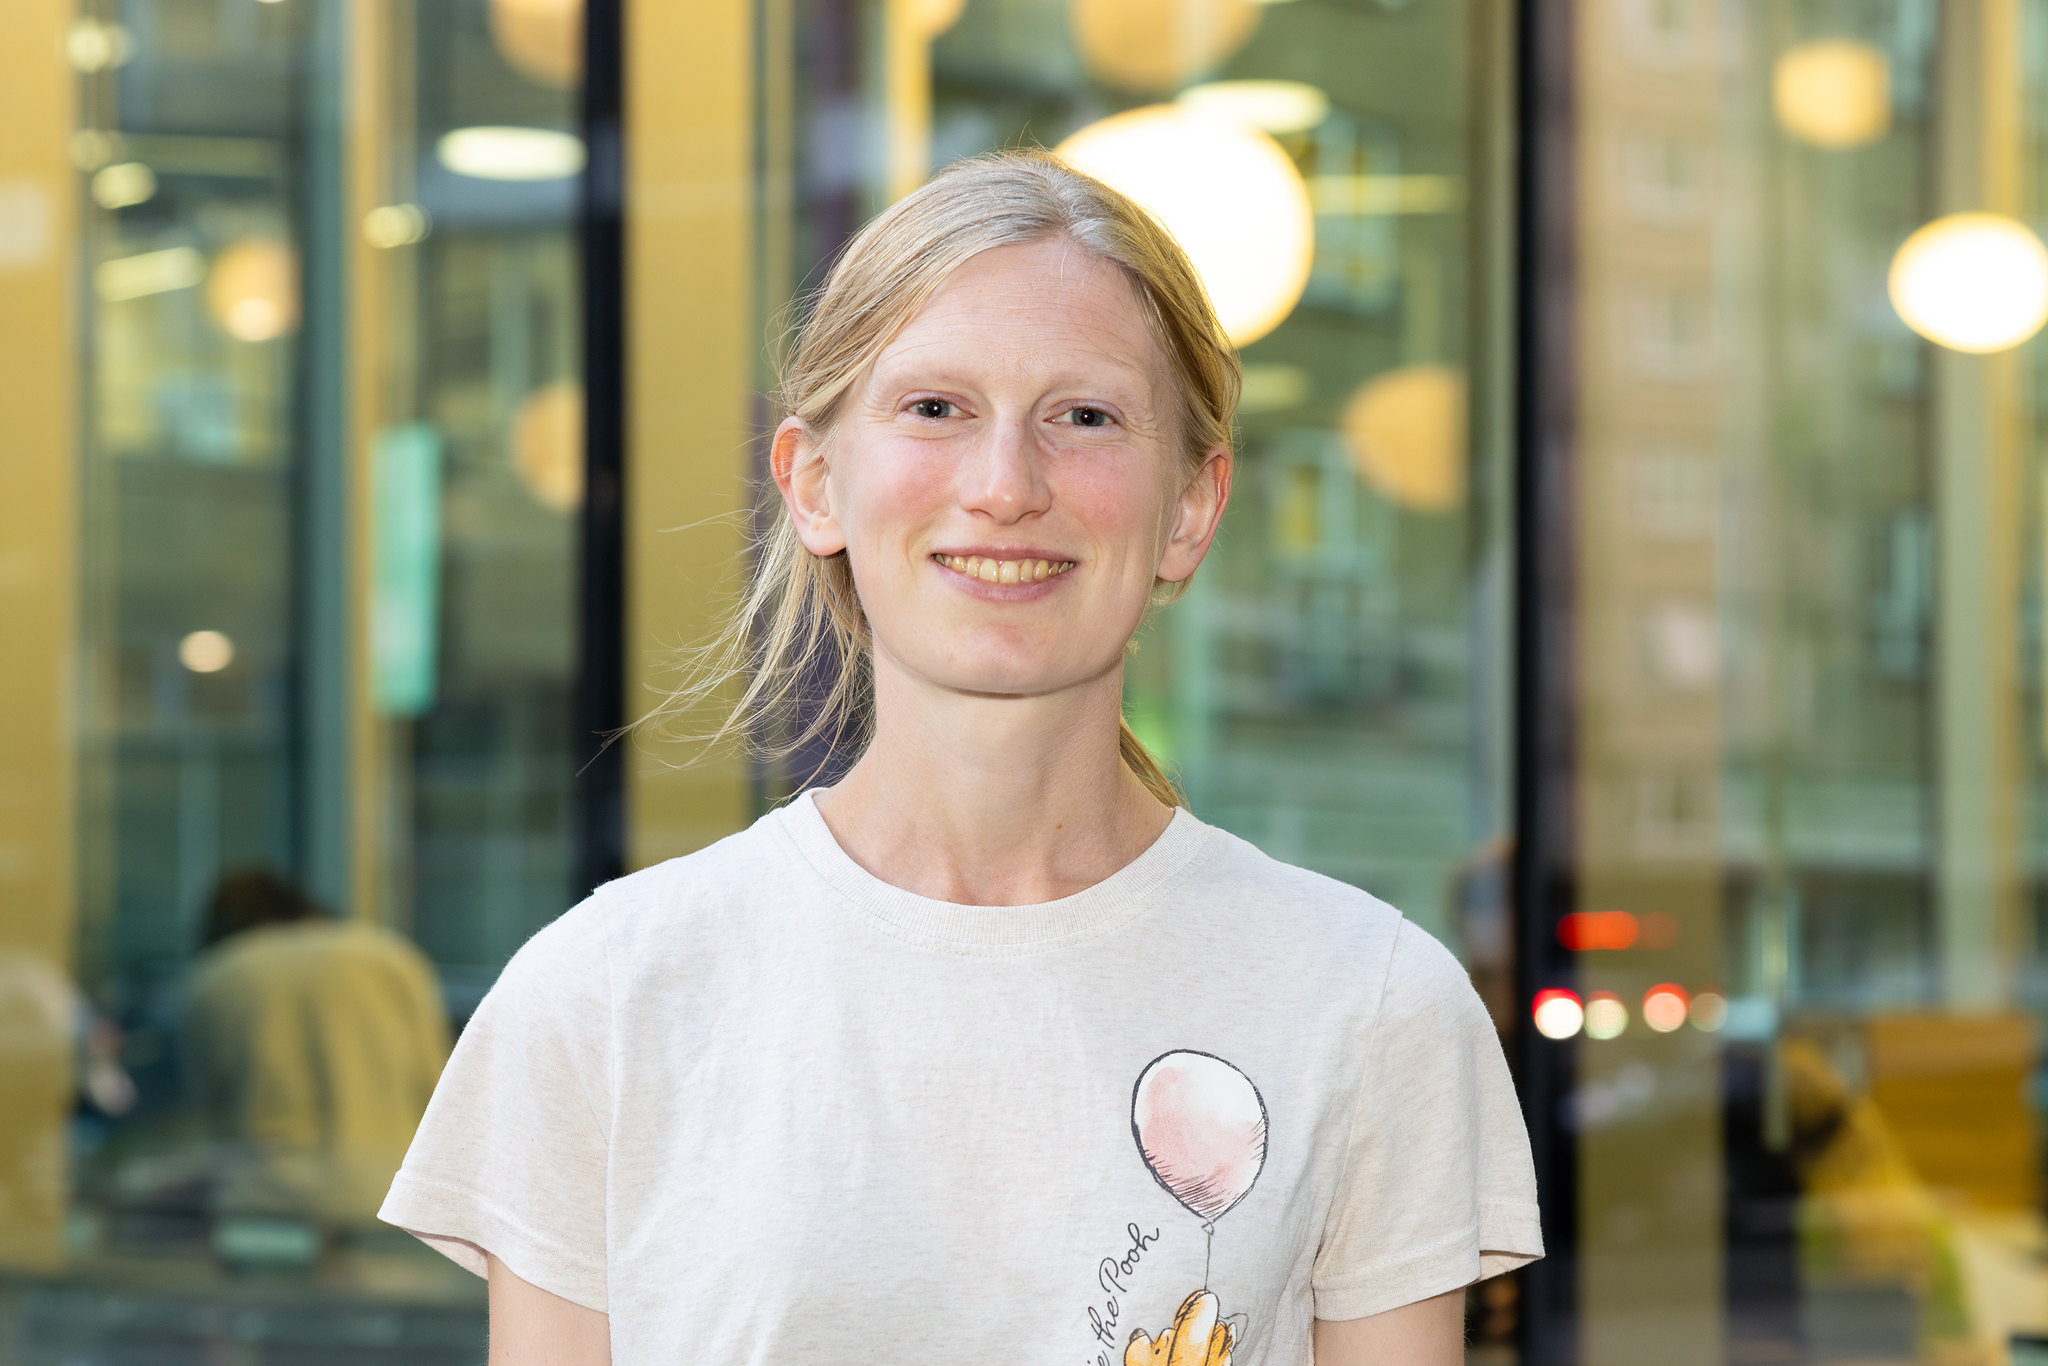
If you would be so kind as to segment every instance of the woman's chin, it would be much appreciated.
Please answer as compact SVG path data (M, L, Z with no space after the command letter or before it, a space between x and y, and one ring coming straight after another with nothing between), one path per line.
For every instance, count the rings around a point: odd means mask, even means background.
M947 659L930 661L927 668L911 670L931 689L964 697L1025 699L1051 696L1085 687L1098 672L1064 666L1068 662L1003 660L978 662L970 657L955 656Z

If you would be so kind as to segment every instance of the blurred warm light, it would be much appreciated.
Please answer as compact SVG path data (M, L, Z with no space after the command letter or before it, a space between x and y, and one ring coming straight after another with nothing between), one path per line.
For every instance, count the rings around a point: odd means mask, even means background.
M1463 502L1466 480L1466 402L1464 377L1458 372L1442 365L1417 365L1390 370L1365 383L1347 403L1339 423L1358 475L1392 502L1417 511L1438 512L1454 510Z
M562 178L578 173L585 163L585 149L580 139L568 133L541 128L514 126L478 126L454 130L444 135L437 145L437 158L450 171L475 178L510 181L533 181Z
M127 29L117 22L99 20L91 17L80 17L70 27L65 38L65 55L74 69L82 73L92 73L123 66L135 52L133 38Z
M103 301L116 302L196 286L206 275L204 256L192 247L177 247L109 260L100 264L94 272L95 291Z
M1277 363L1243 365L1238 412L1248 415L1285 411L1297 407L1307 400L1314 387L1309 372L1301 366Z
M529 394L520 404L513 418L511 438L512 461L519 479L536 501L559 512L571 512L581 504L584 485L583 432L584 392L580 382L565 380L549 384Z
M96 204L107 210L116 210L141 204L153 198L158 187L157 177L152 169L144 163L131 161L107 165L93 175L89 184L89 193Z
M1852 40L1819 40L1793 46L1780 55L1773 70L1773 107L1779 125L1790 135L1815 146L1834 149L1864 145L1882 138L1890 126L1890 64L1885 52L1871 44Z
M105 166L114 160L122 145L117 136L101 129L85 128L74 132L68 140L68 149L74 164L82 171L91 172Z
M365 241L374 248L392 249L417 243L425 239L431 229L431 219L425 210L417 204L403 203L376 207L366 213L362 224Z
M1645 993L1642 1009L1643 1018L1647 1026L1658 1033L1670 1033L1682 1027L1688 1017L1689 997L1683 988L1675 984L1663 983L1652 987Z
M1539 1033L1553 1039L1569 1038L1578 1032L1584 1022L1584 1011L1576 994L1566 989L1553 988L1538 991L1533 1004L1532 1020Z
M1453 212L1464 206L1464 183L1457 178L1438 174L1378 175L1327 173L1314 176L1309 183L1313 202L1317 213L1355 217Z
M1705 1032L1717 1032L1726 1024L1728 1013L1728 1002L1722 994L1711 989L1701 991L1693 1000L1690 1012L1690 1020L1696 1028Z
M507 65L537 83L557 89L573 89L581 79L583 64L583 6L580 0L490 0L489 27L494 44Z
M1291 158L1267 134L1243 125L1169 105L1153 105L1119 114L1083 128L1060 144L1058 154L1120 190L1157 215L1186 251L1206 287L1230 342L1241 347L1267 334L1290 314L1306 286L1313 253L1313 214L1306 187Z
M1560 920L1556 932L1557 941L1565 948L1574 951L1605 950L1625 950L1635 946L1641 933L1637 916L1624 911L1570 912Z
M183 666L194 673L210 674L222 671L232 662L235 654L234 644L228 636L217 630L204 629L190 632L181 639L178 646L178 657Z
M1181 92L1175 102L1186 108L1235 120L1270 133L1294 133L1314 128L1328 118L1330 99L1320 88L1301 82L1281 80L1229 80L1196 85Z
M1242 46L1257 25L1262 10L1251 0L1069 0L1069 19L1077 47L1089 72L1104 83L1128 90L1153 93L1172 91L1219 65Z
M245 342L271 341L296 329L300 306L297 255L285 242L252 237L230 245L215 258L208 276L205 295L208 311L227 333Z
M1626 1030L1629 1018L1626 1006L1618 996L1608 992L1595 992L1585 1004L1585 1028L1589 1037L1598 1040L1615 1039Z
M950 29L964 13L966 0L906 0L907 17L914 25L917 32L927 39L935 38Z
M2048 250L2028 228L2010 217L1987 213L1957 213L1935 220L1912 233L1892 260L1888 283L1890 298L1900 317L1915 331L1937 343L1963 352L1986 353L2008 349L2032 337L2048 319Z

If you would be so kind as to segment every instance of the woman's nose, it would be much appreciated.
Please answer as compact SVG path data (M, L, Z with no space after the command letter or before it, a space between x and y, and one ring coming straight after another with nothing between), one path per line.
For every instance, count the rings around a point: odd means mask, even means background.
M1051 491L1046 480L1041 453L1031 431L1029 418L990 424L985 437L962 466L959 496L963 507L1007 524L1048 509Z

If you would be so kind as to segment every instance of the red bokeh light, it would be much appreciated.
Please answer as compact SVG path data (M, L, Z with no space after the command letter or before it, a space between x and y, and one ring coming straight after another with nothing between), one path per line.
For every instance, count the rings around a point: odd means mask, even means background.
M1653 950L1671 948L1679 938L1679 920L1669 912L1657 911L1638 916L1629 912L1614 910L1569 913L1560 920L1556 933L1561 946L1573 951L1648 949Z
M1584 1011L1577 994L1567 989L1553 988L1539 991L1533 1000L1532 1020L1538 1032L1549 1038L1559 1040L1569 1038L1578 1033L1584 1022Z
M1560 920L1556 936L1564 948L1574 951L1605 950L1625 950L1635 946L1641 933L1637 917L1625 911L1570 912Z
M1643 1017L1651 1028L1661 1033L1668 1033L1677 1029L1685 1022L1691 999L1683 987L1672 983L1660 983L1645 991L1642 1009Z

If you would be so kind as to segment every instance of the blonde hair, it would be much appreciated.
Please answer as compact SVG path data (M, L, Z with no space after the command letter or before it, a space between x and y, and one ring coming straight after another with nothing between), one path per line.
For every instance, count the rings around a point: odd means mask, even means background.
M955 270L982 251L1062 237L1119 268L1134 288L1172 370L1177 395L1175 433L1190 478L1213 448L1229 444L1241 382L1239 362L1186 255L1158 221L1126 196L1041 151L1010 151L955 164L869 222L837 259L787 349L778 396L783 409L826 439L848 393L886 346ZM757 758L780 759L820 741L865 743L872 719L871 635L846 555L813 556L802 544L789 517L778 515L757 544L752 583L718 637L693 655L685 680L647 720L659 723L720 699L735 679L745 684L716 731L698 738L712 745L738 740ZM1152 795L1166 805L1183 804L1179 790L1124 720L1119 722L1119 755ZM1159 583L1153 602L1171 602L1186 586Z

